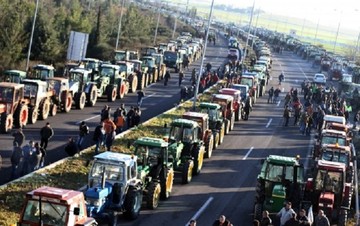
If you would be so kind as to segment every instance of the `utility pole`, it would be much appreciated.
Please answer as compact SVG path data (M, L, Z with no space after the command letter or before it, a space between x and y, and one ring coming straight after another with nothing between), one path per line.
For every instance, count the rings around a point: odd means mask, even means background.
M187 0L186 8L185 13L187 16L188 14L188 10L189 0Z
M31 50L33 39L34 32L36 20L37 14L38 12L39 0L36 0L36 4L34 16L33 21L31 33L30 40L29 44L27 57L26 64L26 71L28 71L29 64L31 52Z
M337 40L338 38L339 32L341 21L339 21L336 35L333 49L333 53L337 52L336 51Z
M257 29L259 16L261 9L260 7L258 10L256 21L255 24L254 35L255 37L257 33ZM252 42L251 48L253 48L254 42Z
M172 36L172 38L173 40L175 35L177 23L177 18L175 15L174 20L175 18L173 31Z
M156 45L156 42L158 29L160 18L161 7L158 7L158 14L157 23L155 31L153 44ZM161 0L160 1L161 3Z
M249 24L249 28L248 32L245 46L245 50L243 54L242 63L242 68L244 68L244 62L247 54L247 50L248 46L249 38L251 30L253 15L254 10L255 6L255 0L253 2L253 3L250 19Z
M123 9L125 6L125 0L123 0L121 4L121 9L118 28L117 34L116 45L115 50L118 50L119 45L119 41L121 32L122 21L123 13Z

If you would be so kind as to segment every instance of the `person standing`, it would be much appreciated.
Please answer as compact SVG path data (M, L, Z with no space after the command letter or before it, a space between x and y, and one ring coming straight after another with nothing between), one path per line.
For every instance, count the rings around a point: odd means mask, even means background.
M109 151L110 151L114 138L115 140L116 130L116 126L112 120L110 119L107 119L105 120L104 121L105 140L105 144L108 152Z
M280 226L285 226L285 224L288 220L292 218L292 214L296 212L292 209L292 203L290 202L286 202L285 207L282 208L277 214L278 217L280 217Z
M99 149L100 147L103 143L105 134L104 127L104 122L100 122L100 123L95 129L93 136L93 141L94 141L96 146L95 149L95 154L97 154L99 153Z
M197 81L195 80L197 80L196 77L196 70L197 69L193 68L191 76L191 79L190 80L192 85L195 85Z
M16 143L18 147L21 147L25 139L25 136L22 130L22 128L20 128L17 130L13 133L12 134L13 138L14 136L13 145L14 146L15 146L15 142Z
M277 103L278 101L279 95L281 92L282 91L278 88L280 87L276 88L274 92L274 96L273 103Z
M79 126L79 135L77 144L80 151L82 148L82 144L84 140L85 136L89 134L89 128L86 124L85 121L82 121Z
M129 111L127 113L126 117L127 127L128 129L132 127L133 127L133 119L132 119L135 113L134 107L132 106L131 106Z
M181 86L183 80L185 76L184 77L184 72L181 70L180 69L179 76L179 86Z
M140 123L141 118L140 115L140 110L137 108L135 108L135 110L133 118L133 126L138 126Z
M125 127L125 118L123 114L119 114L121 115L117 116L114 122L116 126L116 134L118 134L122 132L123 130L124 125Z
M309 226L311 225L309 220L307 216L306 217L306 213L305 209L301 209L299 212L299 215L297 215L297 219L299 223L299 226Z
M47 148L48 142L54 134L53 129L51 127L49 122L47 122L45 126L40 130L41 141L40 146L46 150Z
M289 122L290 116L291 118L290 107L289 109L288 105L286 105L284 111L283 115L284 121L284 126L287 127Z
M192 220L194 219L190 220L189 225L190 226L196 226L196 220Z
M22 166L22 171L21 176L23 176L31 172L31 159L33 154L35 150L34 146L34 142L31 140L29 143L22 148L23 161Z
M268 92L268 96L269 95L267 103L273 103L274 88L272 87L271 87Z
M32 156L32 160L31 163L33 172L34 170L38 170L40 167L42 156L42 152L40 151L40 147L38 142L36 142L34 148L35 146L35 150Z
M265 209L262 213L262 218L260 224L260 226L268 226L272 224L272 221L270 217L269 216L269 212L266 210Z
M164 86L167 86L169 80L171 76L169 71L167 70L164 77Z
M319 210L318 214L315 219L314 225L317 226L330 226L330 223L323 210Z
M102 109L100 114L101 116L101 121L102 121L110 117L110 112L111 108L107 105L105 105L103 109Z
M285 226L299 226L299 223L296 217L296 213L295 212L291 214L291 218L285 223Z
M213 226L231 226L231 224L229 220L228 221L224 215L221 215L218 220L215 220L213 224Z
M137 94L137 98L138 96L137 100L137 104L139 108L141 107L143 100L145 96L145 93L142 89L138 91Z
M13 180L17 178L18 176L20 165L23 159L23 153L21 147L15 142L14 144L12 153L11 158L12 171L11 174L11 180Z
M68 142L66 146L65 147L65 151L69 156L73 156L78 153L78 147L75 141L72 137L69 137L68 140Z

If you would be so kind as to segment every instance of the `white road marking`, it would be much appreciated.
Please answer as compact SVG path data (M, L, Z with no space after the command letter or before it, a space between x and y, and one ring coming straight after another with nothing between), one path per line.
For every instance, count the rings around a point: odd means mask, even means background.
M306 80L309 80L307 76L302 69L298 63L298 66L303 75L305 76Z
M282 92L286 91L285 90L284 86L281 91Z
M85 122L96 118L100 117L100 113L99 115L94 116L83 120L75 123L77 125L79 125L82 121L86 121Z
M266 126L267 129L270 125L272 121L272 118L270 118Z
M277 104L277 107L279 107L281 102L281 100L279 100Z
M152 94L144 97L143 96L143 100L153 96L157 94L155 93Z
M208 199L203 205L195 214L185 225L186 226L188 226L190 222L190 220L193 220L191 219L195 220L200 216L212 201L214 199L213 197L209 197Z
M298 83L298 80L295 80L295 83Z
M246 159L250 154L254 148L255 147L251 147L247 153L243 158L243 160L247 160Z

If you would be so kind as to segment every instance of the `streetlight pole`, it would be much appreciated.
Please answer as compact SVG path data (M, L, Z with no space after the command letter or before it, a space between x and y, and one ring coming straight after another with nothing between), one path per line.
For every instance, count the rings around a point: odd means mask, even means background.
M174 19L175 18L173 31L172 35L172 39L174 39L175 34L177 25L177 18L175 15Z
M335 53L336 49L337 41L340 27L341 21L339 21L336 35L333 49L333 53Z
M156 45L156 42L158 29L160 18L160 16L161 8L158 8L159 12L158 13L157 23L155 31L154 40L153 44Z
M302 27L301 34L300 36L303 37L303 32L305 24L306 19L304 18Z
M29 44L27 57L26 64L26 71L28 71L29 64L30 58L31 50L33 39L34 32L35 28L36 19L38 11L39 0L36 0L36 4L34 16L33 21L31 33L30 40Z
M257 32L258 21L261 8L259 8L258 11L256 21L255 23L254 36L256 36ZM253 48L254 42L252 42L251 48Z
M209 16L208 21L207 31L206 34L204 47L202 56L201 60L200 69L197 79L196 89L195 89L193 105L193 109L197 108L196 107L197 96L199 91L199 86L202 74L204 61L205 57L206 50L208 41L208 37L210 29L212 14L213 10L214 0L212 0L212 2Z
M360 33L359 31L358 38L356 44L355 52L354 55L353 59L355 62L356 56L358 54L359 48L360 37Z
M315 39L315 43L317 41L317 37L319 25L320 18L319 16L316 28Z
M242 68L244 68L244 62L247 54L247 50L248 46L249 38L251 30L253 15L254 10L255 6L255 0L253 2L253 4L250 18L249 25L249 30L247 36L245 47L244 53L243 53L244 55L242 59Z
M124 6L125 8L125 0L123 0L121 4L121 9L119 21L118 29L117 33L116 46L115 50L118 50L120 36L122 23L123 11Z

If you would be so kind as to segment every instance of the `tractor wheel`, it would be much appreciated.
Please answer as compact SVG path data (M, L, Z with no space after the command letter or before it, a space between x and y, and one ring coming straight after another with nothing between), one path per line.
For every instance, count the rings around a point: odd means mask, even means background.
M346 226L347 224L346 225L347 219L347 210L341 209L338 217L338 224L336 225L341 226Z
M187 184L191 182L192 178L193 170L194 166L194 162L191 160L189 160L183 164L182 177L182 184Z
M10 132L11 128L12 130L13 124L13 118L11 114L6 115L6 113L3 113L1 116L1 122L0 127L1 125L1 131L2 133L6 133Z
M135 93L138 85L138 77L135 75L133 75L133 76L130 87L131 88L131 92L134 93Z
M124 203L124 210L125 208L124 216L129 219L132 220L136 220L134 219L138 218L140 212L142 201L142 190L139 188L134 187L130 187L127 192Z
M161 198L163 199L167 199L169 198L172 191L174 176L174 172L173 168L171 168L166 170L166 178L162 178L161 183ZM161 172L162 177L164 176L164 172Z
M40 119L45 120L48 118L50 110L50 103L48 99L43 100L40 104L39 113L39 115Z
M150 183L147 190L148 190L147 196L146 200L147 208L152 209L156 209L158 206L160 198L161 189L161 185L157 182L150 182Z
M87 100L87 105L91 107L95 105L97 101L98 94L97 93L97 89L96 85L92 85L92 86L89 93L87 93L86 100L87 98L86 102Z
M55 116L57 113L57 105L55 104L51 104L50 107L50 116Z
M153 81L155 84L158 80L158 70L154 70L153 78L154 77Z
M14 115L14 125L19 128L23 128L21 127L26 126L28 119L28 107L26 105L22 104L17 107L17 108Z
M262 204L256 203L255 202L254 209L254 219L261 220L262 216L262 213L263 209Z
M82 93L77 93L75 97L75 100L76 108L81 110L85 107L86 101L86 96L85 92L80 92Z
M127 95L129 93L130 85L128 81L126 81L125 84L125 95Z
M142 74L140 78L139 77L138 85L137 89L139 90L144 89L145 85L145 74Z
M148 73L148 83L149 85L152 84L153 78L153 74L152 73Z
M226 127L225 123L222 123L222 124L219 135L219 144L222 144L224 139Z
M233 112L230 122L230 130L231 132L234 128L235 119L235 115Z
M212 134L208 137L208 140L206 141L205 148L205 158L211 158L213 150L214 142L214 138Z
M203 151L200 146L200 148L199 148L195 151L194 158L195 161L194 162L193 175L199 175L201 171L203 164L204 155L204 151Z
M117 94L116 91L116 87L111 87L113 88L109 88L107 92L107 100L110 102L114 102L116 99Z
M241 108L239 107L237 111L235 113L235 121L240 121L241 117Z
M220 141L220 136L218 132L215 132L214 134L213 149L217 149L218 146Z
M121 82L119 90L119 98L122 99L124 98L126 90L126 86L125 82Z
M64 92L63 94L62 103L62 107L63 107L62 111L67 113L70 112L72 105L73 100L72 96L70 92Z
M29 113L28 122L30 124L35 124L37 122L38 116L38 109L37 107L33 107L29 109Z
M230 125L231 127L230 122L230 120L226 119L225 122L225 135L229 134L230 130Z

